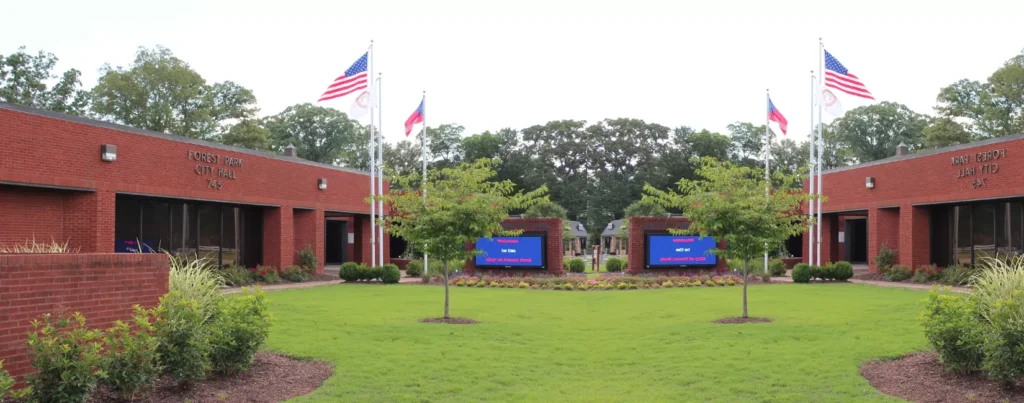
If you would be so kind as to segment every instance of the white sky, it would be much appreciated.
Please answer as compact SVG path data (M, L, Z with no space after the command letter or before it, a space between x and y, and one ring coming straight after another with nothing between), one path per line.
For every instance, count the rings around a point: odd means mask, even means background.
M764 90L771 87L773 101L790 121L789 137L804 138L809 128L809 72L817 66L819 35L827 47L878 99L904 103L917 112L932 114L938 89L962 78L981 80L1024 48L1024 2L871 0L840 2L782 1L516 1L278 1L178 0L174 1L56 0L11 2L2 6L7 16L0 28L0 55L14 52L19 45L54 53L61 59L57 69L79 68L86 88L94 86L101 64L129 65L138 46L165 45L211 82L232 80L255 91L263 115L274 114L295 103L311 102L375 40L375 70L383 73L383 131L389 142L404 138L403 123L427 90L428 124L459 123L471 134L506 127L521 128L557 119L638 118L672 127L683 125L723 132L731 121L764 122L766 114ZM865 104L846 95L840 98L846 109ZM351 97L327 104L348 112ZM806 9L817 4L850 5L844 8Z

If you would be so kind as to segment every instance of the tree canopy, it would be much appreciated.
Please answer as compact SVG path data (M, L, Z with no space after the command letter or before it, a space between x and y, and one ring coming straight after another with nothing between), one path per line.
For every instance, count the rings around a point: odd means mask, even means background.
M53 71L59 59L54 54L40 51L35 55L28 54L23 46L16 52L5 56L0 53L0 101L30 106L75 115L85 114L88 104L88 93L81 88L80 71L76 69L70 69L59 75Z

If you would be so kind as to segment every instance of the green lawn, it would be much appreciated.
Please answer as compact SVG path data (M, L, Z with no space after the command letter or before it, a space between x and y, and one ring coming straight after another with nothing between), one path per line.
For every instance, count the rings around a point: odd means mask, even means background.
M846 284L829 285L771 285L750 287L751 315L774 317L774 324L716 325L711 320L740 314L741 287L588 292L505 289L452 288L452 315L480 320L479 325L420 324L417 318L441 316L444 291L439 287L412 285L383 286L343 285L268 293L276 316L268 348L301 357L314 357L334 362L335 374L318 390L299 402L488 401L637 401L806 402L899 401L876 392L858 373L858 365L872 357L891 357L927 347L917 320L925 292Z

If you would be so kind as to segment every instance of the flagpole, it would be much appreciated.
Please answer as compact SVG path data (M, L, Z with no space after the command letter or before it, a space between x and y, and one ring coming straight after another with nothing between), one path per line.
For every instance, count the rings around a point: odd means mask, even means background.
M421 101L423 108L421 112L422 118L422 130L421 145L423 169L422 188L424 202L426 202L427 192L426 188L427 182L427 131L425 97L425 89L423 92L423 97ZM429 273L428 253L424 250L424 274Z
M823 149L822 132L823 106L820 101L818 104L818 126L817 149L818 153L817 160L817 205L817 211L816 258L816 266L821 266L822 257L821 254L821 240L822 218L821 198L822 188L822 163ZM819 37L819 65L820 71L824 72L823 61L823 43ZM824 73L819 78L819 88L824 88L823 83Z
M382 172L383 164L383 139L382 127L378 129L378 165L377 174L378 183L377 190L379 195L383 196L383 176ZM383 121L382 116L382 73L378 72L378 85L377 89L378 93L377 100L378 124L381 126ZM384 230L382 224L378 230L378 243L379 259L380 265L385 264L384 247ZM384 215L384 210L383 201L379 199L377 209L382 218Z
M370 178L370 185L371 197L377 196L375 179L376 173L375 149L374 144L375 140L374 119L373 113L374 105L369 105L370 124L369 141L369 152L370 158L369 162ZM377 266L376 254L374 252L376 249L376 220L377 216L376 203L371 200L371 241L370 239L371 247L371 267ZM372 86L373 82L373 42L371 39L369 51L368 81Z
M766 182L765 186L766 202L770 199L770 172L769 159L771 138L769 130L770 115L770 109L771 102L768 88L766 91L766 108L769 112L766 116L765 133L765 147L764 151L765 167L765 178ZM767 242L766 244L766 249L764 255L764 272L768 273L769 254L767 248Z
M810 128L808 141L809 151L809 161L810 167L808 185L808 194L813 196L814 192L815 176L815 144L814 133L815 125L814 118L815 90L816 86L815 77L812 69L811 74L811 91L810 114ZM809 200L808 210L809 222L810 222L807 234L808 236L808 256L807 265L814 265L814 237L815 225L813 220L815 212L814 208L815 206L813 198Z

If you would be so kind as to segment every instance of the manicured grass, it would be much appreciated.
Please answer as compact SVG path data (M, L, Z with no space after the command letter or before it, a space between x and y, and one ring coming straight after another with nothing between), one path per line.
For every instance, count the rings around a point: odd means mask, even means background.
M441 316L444 291L439 287L412 285L343 285L268 293L276 317L268 348L301 357L314 357L334 362L335 374L319 389L299 402L378 401L586 401L638 401L804 402L899 401L877 392L858 373L858 365L871 358L896 356L927 347L916 317L922 308L923 292L848 284L824 285L784 285L750 286L751 315L774 317L774 324L713 325L712 320L740 314L741 287L582 292L506 289L452 289L452 315L480 320L480 325L418 324L418 318Z

